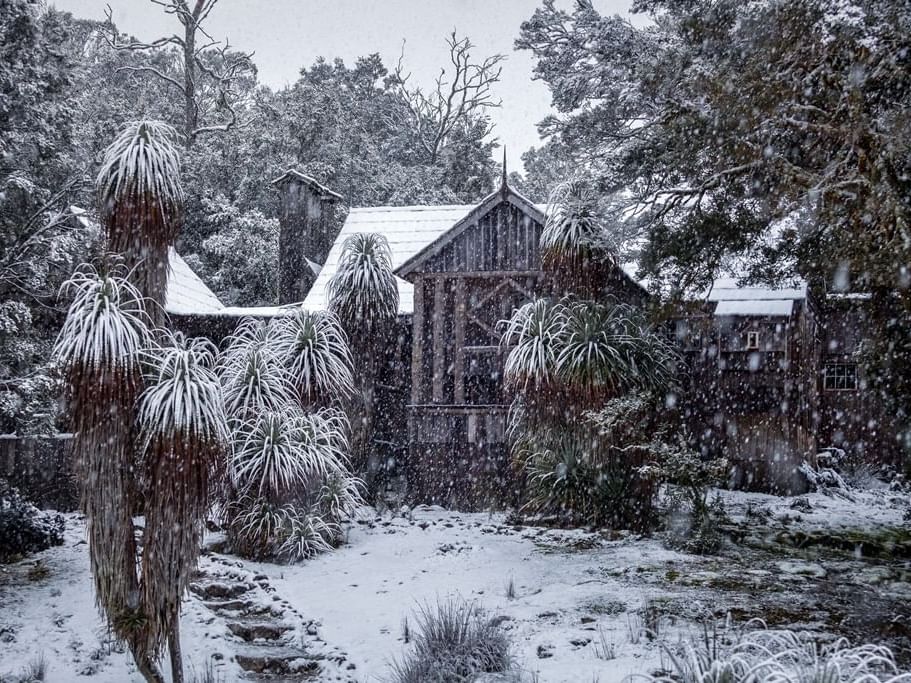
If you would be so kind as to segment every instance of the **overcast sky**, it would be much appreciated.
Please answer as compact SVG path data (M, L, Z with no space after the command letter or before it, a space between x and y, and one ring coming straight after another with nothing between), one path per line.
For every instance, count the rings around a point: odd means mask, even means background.
M550 92L542 82L532 81L533 59L527 51L515 51L513 47L521 22L530 17L541 0L290 0L221 0L207 22L209 32L216 38L229 38L233 47L254 52L260 80L276 89L296 80L301 67L311 65L318 56L341 57L350 65L360 55L378 52L389 67L396 63L405 40L405 63L416 84L429 85L447 58L444 38L454 29L473 40L478 58L499 52L508 56L496 94L503 102L502 108L492 113L499 142L507 144L509 168L521 171L520 155L530 146L539 144L536 125L550 110ZM81 17L103 20L105 4L110 4L118 28L143 40L173 33L179 27L175 18L163 13L162 8L146 0L48 0L50 4ZM603 13L627 13L632 0L595 0L595 6ZM558 0L558 5L570 6L571 0Z

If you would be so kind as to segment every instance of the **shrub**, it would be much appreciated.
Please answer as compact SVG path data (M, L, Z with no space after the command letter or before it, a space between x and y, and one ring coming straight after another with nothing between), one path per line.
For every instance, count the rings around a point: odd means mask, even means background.
M5 480L0 479L0 562L14 561L28 554L63 544L64 519L61 515L42 512L24 499L16 488L9 486Z
M476 606L459 599L439 603L434 607L424 606L417 613L413 647L401 662L393 663L392 683L472 683L480 674L508 672L512 666L509 640L496 622L483 619Z
M673 671L670 676L652 677L651 681L663 683L777 683L781 681L800 683L911 683L911 674L901 673L898 669L891 651L885 646L870 644L853 647L843 638L827 645L821 645L808 637L789 630L771 630L763 628L746 632L729 645L715 640L698 647L691 643L685 644L679 652L667 650Z

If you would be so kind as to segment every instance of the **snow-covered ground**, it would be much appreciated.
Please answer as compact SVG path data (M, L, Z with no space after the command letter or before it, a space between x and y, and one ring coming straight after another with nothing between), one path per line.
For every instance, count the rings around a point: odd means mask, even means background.
M389 675L389 663L407 651L403 624L414 630L416 609L456 595L474 603L511 634L517 666L538 681L621 681L630 674L652 672L662 666L662 647L701 633L703 622L764 617L773 625L797 625L825 636L844 633L854 638L911 645L911 570L907 558L868 558L828 547L799 549L746 542L730 545L718 556L699 557L667 549L658 538L509 526L502 515L455 513L436 508L418 508L407 517L369 516L351 528L347 544L335 552L292 566L250 563L210 551L200 565L209 578L244 583L256 598L294 625L294 644L308 649L325 640L325 677L332 680L382 681ZM90 680L110 683L139 680L128 656L109 642L94 607L83 529L76 515L69 517L66 545L39 554L48 576L27 576L35 558L0 570L0 676L18 673L41 652L48 662L48 681ZM778 539L781 530L900 538L909 497L879 490L853 494L854 500L815 493L796 499L722 491L721 496L735 527L746 527L763 539ZM226 620L192 594L186 602L182 625L186 658L199 672L213 655L223 680L234 681L241 675L234 656L245 645L229 633Z

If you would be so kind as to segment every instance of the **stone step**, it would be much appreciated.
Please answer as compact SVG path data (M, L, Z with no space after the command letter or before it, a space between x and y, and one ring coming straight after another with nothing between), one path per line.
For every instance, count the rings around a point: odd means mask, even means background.
M236 654L236 662L244 671L256 674L275 674L303 676L315 676L321 671L321 667L316 657L302 649L290 646L272 646L249 644L244 647L238 648Z
M226 616L263 616L267 615L276 616L281 616L281 611L276 609L272 606L247 600L237 599L232 600L216 601L204 601L203 604L209 609L219 614Z
M244 583L213 581L192 582L189 586L189 590L205 600L230 600L235 599L252 589L252 586Z
M282 622L274 621L238 621L227 623L228 629L235 635L248 642L260 640L275 641L280 640L285 633L293 630L293 626Z

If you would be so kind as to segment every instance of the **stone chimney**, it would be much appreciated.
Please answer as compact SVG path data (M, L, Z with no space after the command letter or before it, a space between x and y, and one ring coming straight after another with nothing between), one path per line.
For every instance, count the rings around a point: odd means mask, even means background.
M324 265L330 249L340 229L335 220L336 206L342 198L310 177L293 170L289 170L271 183L279 190L281 204L279 250L279 305L303 301L315 281L319 268Z

